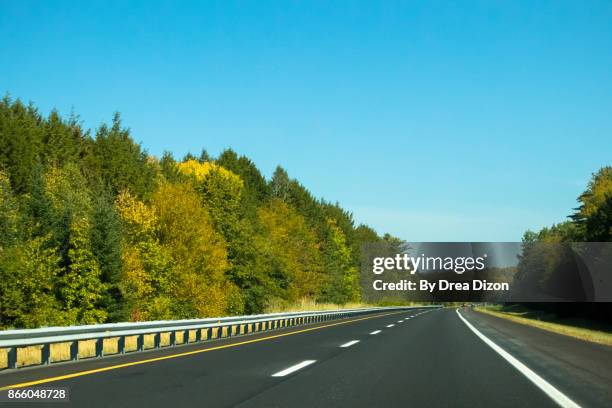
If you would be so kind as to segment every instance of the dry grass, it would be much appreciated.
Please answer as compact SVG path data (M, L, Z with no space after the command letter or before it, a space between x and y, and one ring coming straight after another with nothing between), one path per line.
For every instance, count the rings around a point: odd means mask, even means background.
M290 304L281 300L273 300L268 303L265 312L268 313L294 312L307 311L321 311L343 309L348 309L373 307L373 305L362 303L349 303L342 305L331 303L318 303L310 299L302 299Z
M18 349L17 360L18 366L36 365L41 363L41 346L32 346ZM70 360L70 347L71 343L57 343L51 345L51 361L56 362ZM95 340L85 340L79 342L79 358L83 359L95 356ZM103 351L105 355L110 355L118 353L118 338L106 338L103 343ZM129 352L137 350L137 336L130 336L125 338L125 351ZM5 369L8 365L8 357L6 349L0 349L0 369ZM150 349L154 347L154 335L144 335L144 349ZM160 338L161 347L170 345L170 333L161 333ZM176 344L180 344L184 343L183 332L176 332ZM188 331L189 342L194 341L196 335L195 330ZM216 329L213 329L213 337L216 336ZM226 335L226 331L224 331L224 336Z
M506 319L518 323L535 327L552 332L576 338L587 341L605 345L612 345L612 333L580 327L572 326L565 324L554 322L535 319L521 316L525 312L506 312L489 308L479 307L474 308L479 312Z
M273 299L268 302L264 312L267 313L296 312L305 311L322 311L344 309L350 309L367 308L381 306L391 306L396 303L382 304L371 304L359 302L352 302L344 304L324 303L320 303L308 298L304 298L292 303L288 303L280 299ZM424 303L414 302L404 302L401 306L416 306L421 305Z

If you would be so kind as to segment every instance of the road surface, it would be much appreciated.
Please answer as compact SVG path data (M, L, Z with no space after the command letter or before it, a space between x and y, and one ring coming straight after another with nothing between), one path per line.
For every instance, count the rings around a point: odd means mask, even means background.
M612 347L601 346L546 332L460 308L462 319L455 309L406 311L366 316L195 345L34 369L28 369L0 374L0 387L31 382L34 386L69 387L72 406L81 407L287 407L539 407L570 406L612 406ZM487 339L522 365L518 367L481 337ZM41 406L37 403L10 406ZM538 377L529 379L529 371Z

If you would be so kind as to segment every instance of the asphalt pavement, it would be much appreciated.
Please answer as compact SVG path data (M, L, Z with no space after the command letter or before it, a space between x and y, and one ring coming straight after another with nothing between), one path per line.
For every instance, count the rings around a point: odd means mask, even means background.
M612 348L579 341L466 310L460 310L463 317L480 335L476 334L458 314L456 309L414 310L353 318L206 343L123 356L4 373L0 375L0 387L19 384L41 387L69 387L71 404L53 404L80 407L334 407L539 407L558 406L560 401L569 401L576 406L612 406ZM517 366L480 337L486 338L519 362ZM537 380L522 368L521 364L537 376ZM41 406L21 403L13 406Z

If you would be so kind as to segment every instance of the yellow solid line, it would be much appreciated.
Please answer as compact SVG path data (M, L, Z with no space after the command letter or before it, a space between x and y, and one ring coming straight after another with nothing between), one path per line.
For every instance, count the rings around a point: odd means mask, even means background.
M395 314L404 312L394 312L384 314L366 317L309 328L250 340L198 350L149 359L126 363L95 369L58 376L0 387L0 391L15 388L29 387L30 386L79 377L102 372L148 363L197 354L216 350L234 347L238 346L287 336L311 331L339 325Z

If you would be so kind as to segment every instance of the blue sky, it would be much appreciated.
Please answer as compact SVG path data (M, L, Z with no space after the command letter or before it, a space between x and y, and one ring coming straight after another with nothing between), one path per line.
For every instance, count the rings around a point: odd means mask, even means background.
M94 128L120 110L135 139L154 155L170 149L178 158L190 151L198 153L203 147L215 155L228 146L253 159L268 177L279 163L316 194L352 210L356 220L411 241L517 241L525 231L565 220L593 172L612 161L612 3L608 1L358 2L327 1L109 2L0 1L0 91L36 103L45 114L54 107L66 115L74 108L86 126Z

